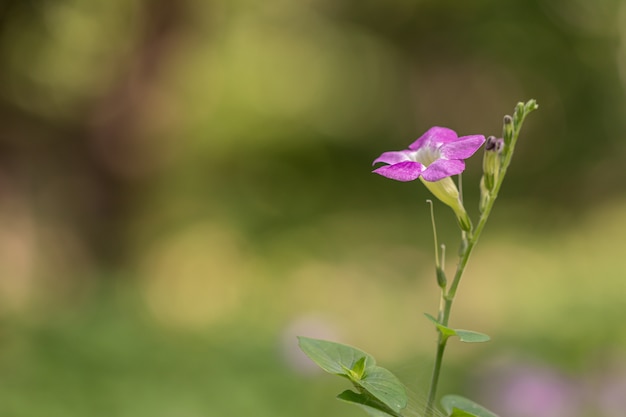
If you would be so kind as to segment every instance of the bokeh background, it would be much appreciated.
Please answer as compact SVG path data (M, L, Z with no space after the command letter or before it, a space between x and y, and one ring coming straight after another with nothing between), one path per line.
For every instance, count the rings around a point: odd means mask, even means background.
M449 127L461 134L500 135L502 118L519 101L535 98L541 107L527 119L505 186L459 291L451 324L488 333L494 341L482 346L450 344L440 391L466 394L507 417L623 416L626 408L626 170L626 3L622 0L383 0L3 0L0 4L0 415L62 417L360 416L361 411L332 399L347 386L341 379L316 373L296 349L295 334L322 337L360 346L401 377L411 390L411 415L418 415L426 393L436 333L421 314L437 310L427 190L418 183L397 183L371 174L371 161L383 151L402 149L434 124ZM440 240L448 245L448 268L454 268L457 234L450 209L436 204ZM464 181L465 202L475 217L480 155L469 162Z

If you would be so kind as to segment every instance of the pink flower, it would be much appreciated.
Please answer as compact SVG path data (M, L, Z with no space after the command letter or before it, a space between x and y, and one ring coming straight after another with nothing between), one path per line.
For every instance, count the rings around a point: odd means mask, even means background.
M388 164L377 168L373 172L391 179L402 181L411 181L420 178L426 181L433 182L462 173L465 168L464 160L470 157L481 147L485 140L484 135L475 135L459 137L453 130L442 127L433 127L409 146L408 150L384 152L372 163L375 164L380 162Z
M442 202L452 208L462 229L469 232L472 228L471 222L463 206L458 189L450 177L459 174L465 170L465 160L474 154L485 142L485 137L481 135L475 135L459 137L453 130L441 127L433 127L409 146L408 150L384 152L372 164L381 163L388 164L375 169L373 172L388 178L405 182L420 179L427 188Z

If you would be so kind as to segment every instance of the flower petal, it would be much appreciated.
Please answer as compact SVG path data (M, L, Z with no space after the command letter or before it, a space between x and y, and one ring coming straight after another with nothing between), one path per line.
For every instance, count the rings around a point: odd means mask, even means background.
M394 164L405 161L411 161L410 155L411 151L406 151L393 151L385 152L378 157L378 158L373 161L372 165L381 162L389 164Z
M465 167L464 161L460 160L456 160L438 159L427 167L422 173L422 178L427 181L432 181L430 182L438 181L444 178L459 174L464 171Z
M443 157L449 159L466 159L473 155L482 145L485 141L485 137L482 135L473 135L469 136L464 136L453 142L443 144L440 148L440 152Z
M394 180L406 182L418 179L424 168L423 165L419 163L411 161L405 161L396 164L383 166L376 169L372 172Z
M431 146L436 148L442 144L451 142L456 141L458 137L455 131L448 128L440 127L435 126L431 128L426 132L418 139L408 147L412 150L416 150L421 148L425 146Z

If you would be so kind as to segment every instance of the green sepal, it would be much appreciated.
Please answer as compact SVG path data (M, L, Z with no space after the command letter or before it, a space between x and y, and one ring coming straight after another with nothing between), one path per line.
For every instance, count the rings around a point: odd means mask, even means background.
M453 329L449 327L443 325L434 317L427 313L423 313L427 318L434 323L437 328L441 333L445 337L458 336L460 341L467 343L477 343L486 342L490 340L489 336L483 333L468 330L458 329Z
M322 369L329 373L348 378L365 398L369 401L378 402L396 413L407 406L408 399L404 386L395 375L388 370L376 365L375 359L370 355L354 347L333 342L310 338L298 336L300 349Z
M364 393L356 393L350 390L346 390L336 397L340 400L357 405L361 408L368 414L373 417L401 417L401 415L392 410L384 404L368 395Z
M441 398L441 404L448 417L498 417L496 414L471 400L461 396L455 395L447 395Z

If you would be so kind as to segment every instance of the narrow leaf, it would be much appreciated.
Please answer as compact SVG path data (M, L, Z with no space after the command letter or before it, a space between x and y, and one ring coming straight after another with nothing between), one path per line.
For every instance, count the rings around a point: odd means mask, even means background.
M442 325L438 320L428 313L423 313L429 320L433 322L438 329L443 335L448 337L453 336L458 336L461 342L471 343L486 342L490 340L490 337L486 334L468 330L457 329L453 329L449 327Z
M486 342L490 340L489 336L483 333L467 330L455 329L456 333L459 337L460 341L468 343L475 343Z
M443 325L437 319L431 315L427 313L423 313L428 319L434 323L437 328L443 335L448 337L456 335L456 331L453 329Z

